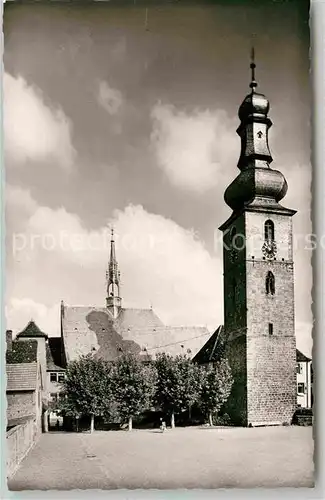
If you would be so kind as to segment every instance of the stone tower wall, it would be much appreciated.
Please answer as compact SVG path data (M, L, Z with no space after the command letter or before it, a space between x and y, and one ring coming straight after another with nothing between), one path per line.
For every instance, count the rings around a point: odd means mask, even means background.
M292 221L290 215L275 214L266 211L246 211L230 224L224 235L224 293L225 315L225 333L227 340L226 355L229 361L235 381L226 409L236 425L262 425L290 423L296 407L296 353L294 311L294 282L292 256ZM268 259L261 253L264 240L264 222L269 219L274 222L277 247L276 259ZM236 227L236 232L245 236L246 248L238 250L235 262L231 256L230 245L231 227ZM266 277L269 270L275 276L275 295L266 294ZM234 301L233 286L234 278L238 288ZM269 334L269 323L273 323L273 334Z
M247 398L248 424L258 425L290 423L296 407L296 354L294 308L294 279L292 257L292 221L290 216L268 213L254 213L248 212L246 216L247 251L246 273L247 285ZM271 219L274 223L277 248L276 258L271 260L264 258L261 250L264 239L264 224L267 219ZM268 271L272 272L275 278L275 295L266 294L266 278ZM269 334L269 323L273 324L273 334ZM251 239L252 235L255 236L253 249ZM256 235L261 235L260 241Z

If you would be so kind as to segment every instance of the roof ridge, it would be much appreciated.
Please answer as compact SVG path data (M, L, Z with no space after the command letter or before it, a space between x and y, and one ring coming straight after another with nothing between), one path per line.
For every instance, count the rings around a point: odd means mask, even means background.
M43 336L47 338L49 336L41 330L35 322L35 321L31 319L25 327L24 329L19 332L16 336L16 338L21 337L19 336L30 337L38 337Z

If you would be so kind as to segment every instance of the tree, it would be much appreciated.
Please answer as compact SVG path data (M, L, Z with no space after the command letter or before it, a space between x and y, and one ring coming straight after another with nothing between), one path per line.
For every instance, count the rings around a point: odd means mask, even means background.
M154 400L157 406L169 416L171 420L171 427L175 428L175 415L190 408L197 399L200 387L199 367L194 365L188 357L184 355L180 355L173 357L164 353L159 353L154 363L157 371L157 387Z
M218 413L223 404L226 402L230 394L233 382L233 379L228 361L224 357L221 360L217 362L215 366L209 365L206 367L202 367L202 378L199 399L199 406L208 418L210 427L213 424L212 419L213 415Z
M90 415L91 419L90 431L93 432L94 428L94 417L109 413L110 406L112 405L113 398L110 374L111 370L108 363L100 359L95 359L89 354L69 363L65 375L65 379L62 385L64 396L59 403L59 407L68 415L79 418L82 414L86 415Z
M115 412L118 416L121 422L128 421L128 429L132 431L132 419L147 409L152 405L152 399L155 391L156 377L155 371L153 367L144 365L137 357L131 354L123 354L118 359L113 362L112 375L112 383L114 388Z

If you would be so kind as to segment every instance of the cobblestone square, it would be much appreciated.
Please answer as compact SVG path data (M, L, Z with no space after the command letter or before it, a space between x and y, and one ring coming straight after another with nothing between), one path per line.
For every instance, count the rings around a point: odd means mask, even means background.
M228 428L199 428L178 428L161 433L157 430L112 431L108 432L96 431L92 434L82 433L55 433L43 434L39 441L22 463L20 468L7 484L10 490L88 489L147 488L169 489L182 488L248 488L257 486L264 487L313 487L313 440L311 427Z

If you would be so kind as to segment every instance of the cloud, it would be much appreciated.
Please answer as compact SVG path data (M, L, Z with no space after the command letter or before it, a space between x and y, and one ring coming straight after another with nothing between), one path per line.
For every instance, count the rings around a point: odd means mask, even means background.
M111 222L115 225L117 254L122 276L122 294L124 306L148 308L151 304L164 321L170 324L199 325L206 324L213 330L222 320L222 271L220 258L209 253L194 231L184 229L173 221L162 216L147 212L143 207L132 205L115 212ZM63 209L53 210L47 207L37 206L33 213L26 216L24 229L14 251L8 271L7 305L24 303L25 310L30 304L27 300L43 305L42 299L46 296L46 306L51 308L63 299L72 305L77 304L104 306L106 294L105 287L105 274L109 253L109 227L101 227L94 231L87 230L79 218ZM19 319L19 306L12 308L11 321L15 325ZM6 208L11 212L15 210L15 202L20 200L11 195L11 204ZM52 315L53 325L48 326L50 332L57 329L57 319ZM15 233L14 228L9 227L10 234ZM64 246L62 236L65 235Z
M55 304L50 307L48 307L29 298L25 298L21 299L13 298L6 307L5 311L6 315L7 326L14 331L14 335L20 332L28 323L32 319L39 327L43 331L49 335L54 336L60 336L60 304Z
M313 324L306 322L296 321L296 328L297 348L306 355L310 357L312 356L313 341L312 338L312 332Z
M98 91L97 98L99 105L105 109L110 115L115 115L119 110L123 102L123 98L122 94L119 90L111 88L106 81L100 81Z
M116 251L121 273L121 292L124 307L148 308L150 304L165 323L173 325L207 325L211 331L223 322L223 278L221 253L217 248L215 254L210 253L194 230L185 229L173 221L161 215L150 213L139 205L130 205L121 210L116 210L106 226L89 231L77 215L67 212L64 208L54 209L37 205L29 193L13 186L8 190L7 210L11 215L6 233L17 235L14 214L17 209L21 215L19 228L22 239L17 239L14 255L11 244L6 251L11 253L11 259L7 259L7 303L10 313L8 327L14 329L16 324L21 328L31 314L51 334L58 331L58 316L54 313L61 299L71 305L95 305L104 307L106 294L105 273L109 256L111 223L115 228ZM311 325L305 318L306 287L301 282L300 273L296 273L300 287L296 287L296 321L297 346L308 355L311 349ZM299 263L300 247L296 253L295 261ZM307 280L308 276L303 274L303 279Z
M235 163L239 153L239 143L234 132L237 122L229 118L223 110L211 111L202 111L198 110L191 113L180 111L173 106L158 104L152 110L151 116L153 123L152 140L159 166L163 169L171 183L178 187L198 193L202 193L216 186L220 180L220 177L231 161Z
M49 158L55 159L60 167L70 169L73 163L76 153L72 144L71 133L71 122L59 107L51 107L45 104L43 95L40 89L30 85L20 76L16 78L5 72L4 77L4 142L5 152L9 161L18 164L23 164L29 160L41 162Z

